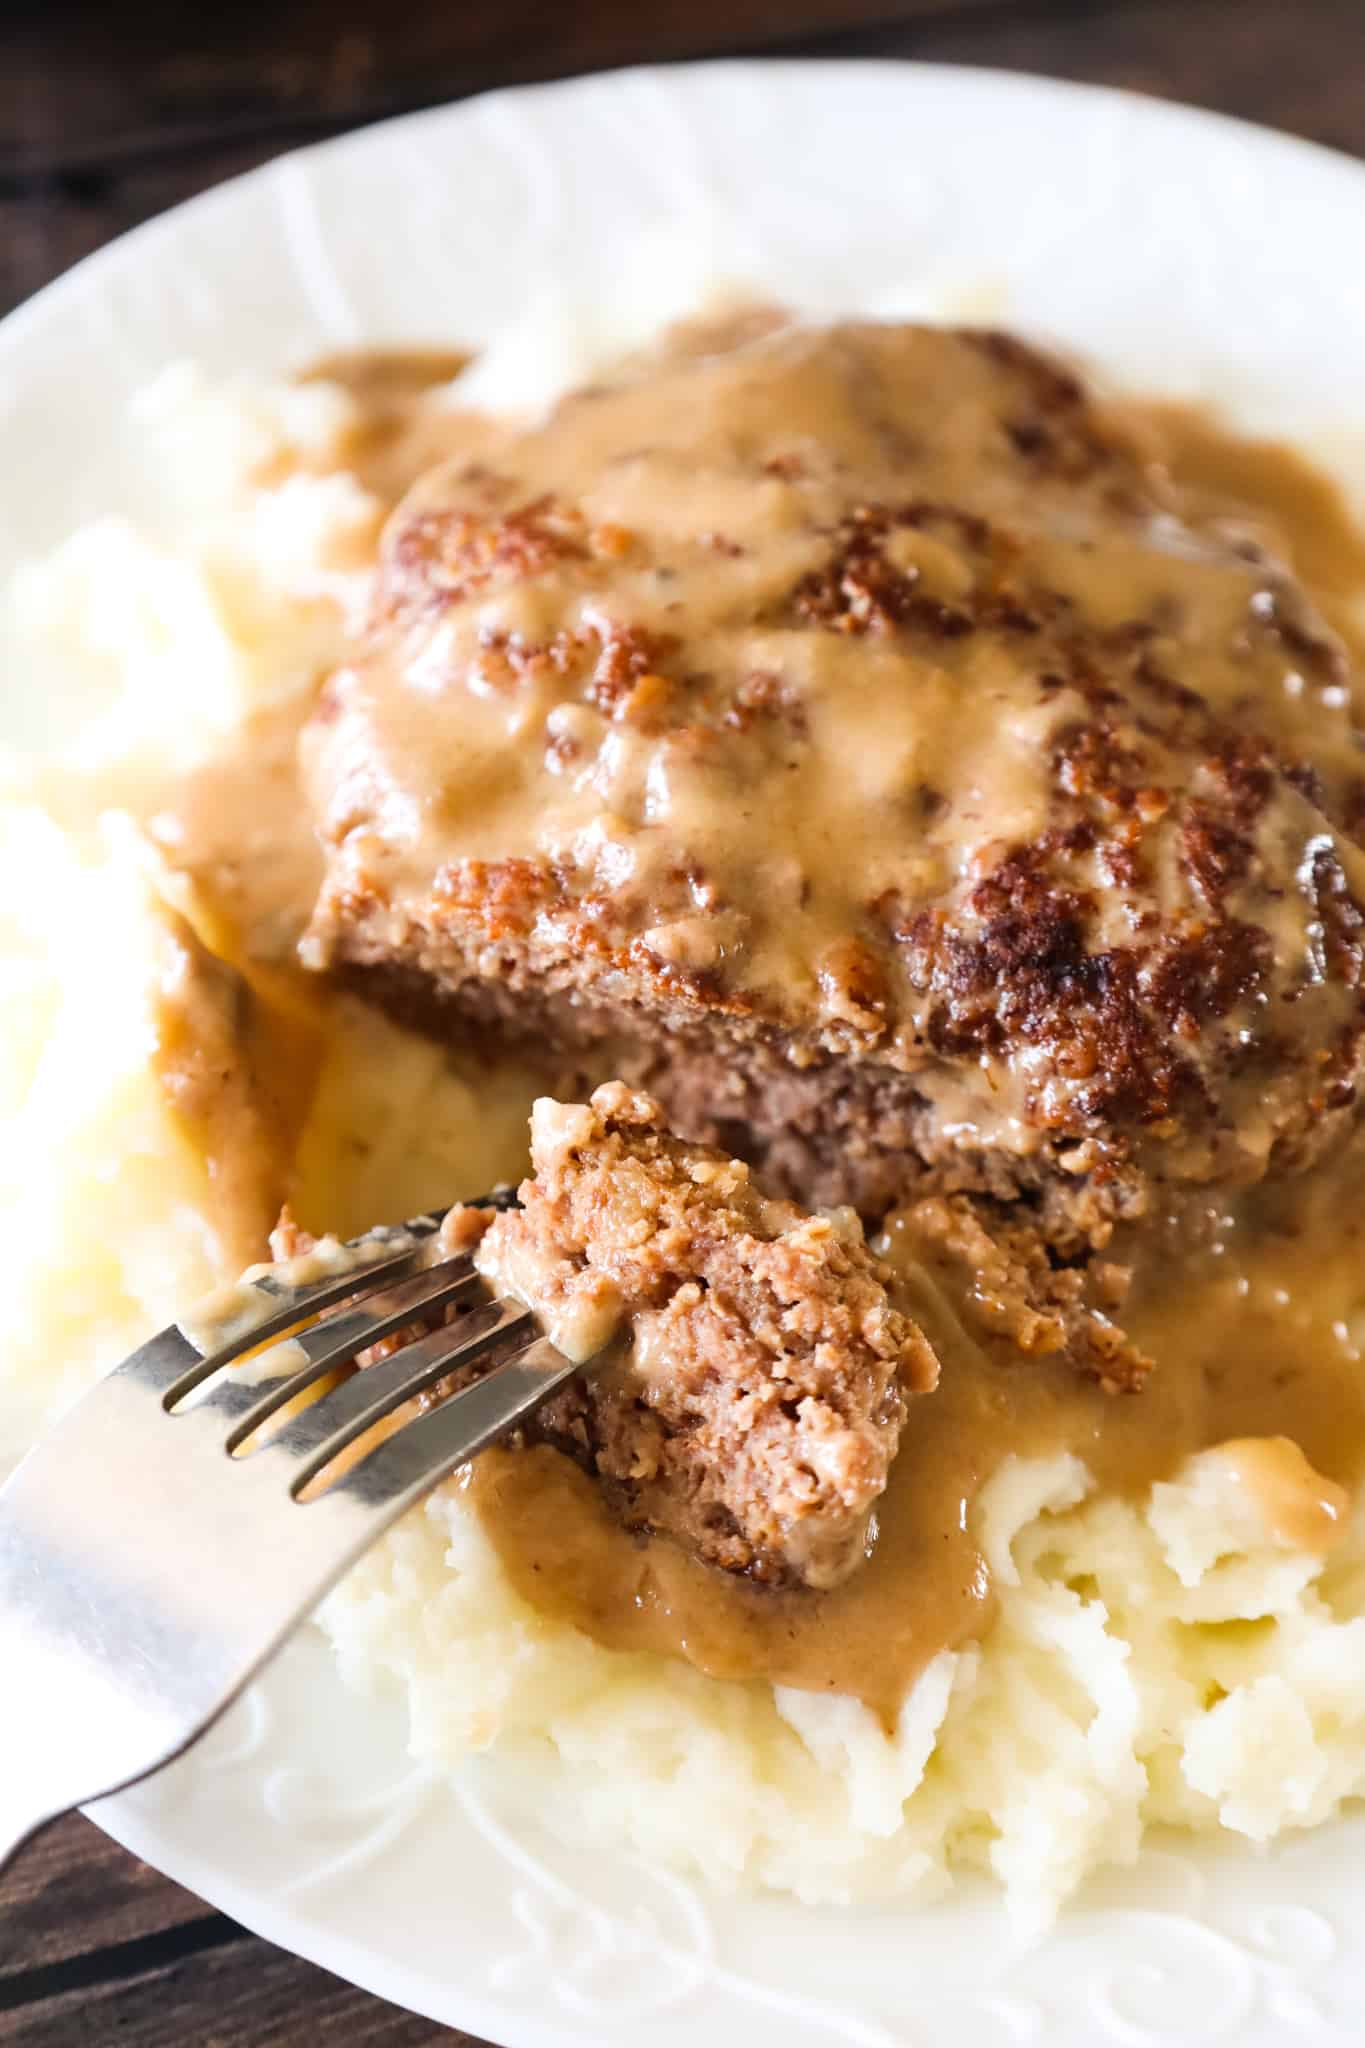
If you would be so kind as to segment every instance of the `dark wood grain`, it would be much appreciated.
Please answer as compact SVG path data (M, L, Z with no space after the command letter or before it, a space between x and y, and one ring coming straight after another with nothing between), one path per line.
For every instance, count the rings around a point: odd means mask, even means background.
M360 2048L412 2048L438 2041L460 2048L484 2048L484 2044L387 2006L322 1971L281 1954L117 1846L88 1820L75 1814L56 1824L25 1851L0 1887L0 2048L65 2048L77 2042L133 2048L206 2048L219 2043L237 2048L300 2048L300 2015L335 2029L331 2039Z
M1365 106L1357 86L1365 56L1365 9L1358 0L947 0L689 0L688 6L642 5L640 0L583 0L575 8L549 7L541 0L502 0L498 7L394 5L366 0L236 0L227 37L217 14L159 0L110 7L51 0L10 0L0 20L0 191L37 178L107 180L138 160L256 141L265 146L503 84L634 62L756 51L866 52L1011 66L1128 85L1245 114L1352 148L1365 136Z
M1148 92L1274 126L1355 154L1365 154L1365 4L1360 0L1131 0L1131 4L1056 6L1041 0L1017 0L986 15L947 17L915 27L859 32L844 39L849 53L929 58L950 62L988 64Z
M448 2048L481 2048L470 2038L373 1999L329 1974L244 1935L124 1974L120 1971L95 1984L80 1982L8 2012L0 2010L0 2048L172 2048L303 2048L303 2043L327 2040L343 2048L425 2048L438 2041Z
M3 1885L3 1923L0 1929L0 2004L13 1995L13 1980L20 1975L68 1963L101 1947L122 1945L205 1916L206 1909L192 1894L171 1883L125 1852L80 1815L70 1816L52 1827L21 1856Z
M154 157L127 164L117 174L90 170L0 182L0 314L115 237L207 187L253 168L277 152L279 145L256 140L222 143L162 159Z
M375 5L375 0L234 0L230 36L223 33L224 14L165 0L115 6L27 0L10 19L8 62L0 76L0 171L107 164L118 158L289 125L301 129L351 121L496 85L618 65L788 44L862 25L997 12L1001 0L688 0L687 6L641 4L641 0L580 0L574 6L551 6L543 0L502 0L492 5ZM63 60L55 105L51 53L59 33Z
M686 8L628 0L592 0L575 11L515 0L497 8L367 0L284 0L276 7L244 0L225 40L213 14L163 4L89 8L61 0L27 0L11 15L0 0L0 313L114 235L291 145L400 109L435 103L487 86L604 64L756 50L802 55L874 55L1005 66L1151 91L1290 129L1309 138L1365 155L1365 0L690 0Z
M1262 121L1365 155L1365 0L686 0L581 0L571 6L516 0L237 0L230 10L150 0L0 0L0 312L124 229L290 145L383 115L506 83L634 62L766 51L816 56L865 54L1011 67L1159 93ZM88 1822L76 1817L54 1828L0 1883L0 2048L298 2048L324 2031L341 2048L412 2048L436 2041L473 2048L481 2044L397 2011L270 1947L117 1849Z

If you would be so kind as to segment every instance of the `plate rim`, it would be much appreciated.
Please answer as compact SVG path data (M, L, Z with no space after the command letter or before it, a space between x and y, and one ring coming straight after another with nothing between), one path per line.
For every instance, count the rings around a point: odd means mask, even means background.
M283 164L320 161L333 152L351 152L375 136L417 132L423 125L444 123L464 109L548 97L566 97L608 81L625 89L633 80L726 75L796 75L909 74L959 89L965 82L1025 98L1052 97L1077 105L1106 103L1143 109L1145 117L1240 134L1260 148L1272 147L1335 174L1365 180L1365 162L1334 146L1240 116L1147 91L999 66L888 57L803 57L774 55L691 59L672 63L640 63L546 80L496 86L426 106L365 121L327 137L283 149L260 164L228 176L158 212L87 254L0 317L0 351L25 343L28 326L40 324L110 271L121 269L174 230L232 204L246 186L271 182Z
M528 106L545 97L570 98L586 89L649 78L758 77L779 94L786 75L826 76L835 92L846 75L871 71L940 83L947 92L985 90L1037 105L1112 106L1139 110L1144 121L1175 124L1189 131L1236 131L1261 152L1312 163L1320 172L1353 181L1365 213L1365 163L1331 146L1234 116L1140 91L996 67L922 62L914 59L806 58L776 56L708 59L665 65L645 64L542 82L508 85L362 124L333 136L279 152L262 165L235 174L141 223L78 262L0 319L0 363L31 345L46 323L78 315L81 302L104 278L137 266L167 238L238 204L244 191L278 179L282 166L356 152L400 131L414 136L494 102ZM200 1853L182 1854L178 1844L167 1873L252 1932L394 2004L396 1987L406 2008L443 2025L454 2024L425 1994L406 1964L389 1959L298 1911L288 1899L250 1891ZM460 2023L511 2048L559 2048L577 2036L462 1987ZM102 1830L131 1852L164 1870L157 1825L130 1806L99 1802L84 1810Z

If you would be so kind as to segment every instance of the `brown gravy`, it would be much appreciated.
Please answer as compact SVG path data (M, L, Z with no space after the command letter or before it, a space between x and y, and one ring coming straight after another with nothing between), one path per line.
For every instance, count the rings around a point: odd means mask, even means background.
M1310 1176L1243 1199L1233 1216L1195 1207L1116 1250L1136 1271L1124 1325L1158 1363L1141 1395L1111 1398L1064 1369L982 1349L963 1329L930 1273L907 1269L904 1283L944 1362L941 1389L916 1404L864 1570L831 1594L777 1594L715 1574L663 1541L639 1543L614 1523L596 1489L575 1466L549 1449L489 1451L460 1478L522 1595L610 1646L682 1655L708 1673L854 1693L889 1717L934 1652L980 1635L992 1611L989 1575L970 1528L972 1502L1005 1456L1073 1452L1088 1464L1099 1488L1136 1496L1199 1448L1226 1442L1241 1481L1267 1503L1286 1540L1327 1546L1365 1458L1365 1375L1361 1365L1365 1150L1359 1145ZM170 860L190 872L219 924L212 943L243 971L270 1015L303 1017L325 1032L328 991L290 963L317 885L318 860L294 773L295 715L261 721L230 755L167 795L158 836ZM1240 440L1200 414L1167 407L1133 410L1132 421L1199 515L1241 518L1291 563L1338 627L1360 648L1348 602L1365 587L1365 546L1334 486L1288 449ZM389 356L319 366L315 374L341 375L372 414L355 452L373 485L391 500L436 454L467 446L470 426L451 413L442 425L414 402L459 367L459 357L403 365ZM194 1051L165 1068L207 1128L225 1129L241 1110L230 1065ZM244 1058L279 1104L307 1086L295 1041L267 1033ZM218 1044L201 1009L185 1008L180 1044ZM277 1156L288 1156L289 1118L277 1122ZM885 1250L897 1262L897 1225L891 1218Z
M1183 495L1195 519L1231 520L1250 527L1272 555L1290 564L1335 627L1359 655L1362 644L1352 601L1360 599L1365 568L1365 542L1336 483L1296 451L1272 441L1244 438L1226 430L1215 417L1189 405L1147 404L1124 409Z
M171 924L165 939L157 1014L156 1071L169 1102L190 1132L207 1162L214 1219L226 1259L240 1268L258 1259L289 1190L289 1162L304 1121L316 1072L318 1033L312 1022L279 996L267 973L255 984L206 945L183 918Z
M1294 1138L1325 1078L1352 1067L1365 1026L1350 956L1324 934L1326 878L1365 900L1365 856L1342 829L1365 799L1342 650L1249 534L1198 521L1133 447L1123 419L1056 395L1031 358L942 329L855 324L784 330L746 348L679 362L674 353L566 399L543 421L425 474L389 525L369 631L349 649L306 736L306 783L328 847L327 879L305 942L311 967L345 960L458 989L481 917L507 918L507 956L526 943L630 1037L633 1005L706 1035L782 1037L791 1058L770 1092L831 1051L848 1057L851 1085L882 1069L923 1146L1034 1156L1064 1127L1167 1179L1247 1181ZM1048 917L1091 957L1114 955L1096 983L1018 952L1019 923L1004 900L1026 872L1034 937ZM880 1212L899 1181L888 1164L875 1185L842 1185L830 1146L796 1182L803 1193ZM1246 727L1278 748L1255 787L1235 790ZM869 1110L843 1157L876 1151L889 1111ZM1139 972L1152 994L1131 1006L1116 991ZM992 990L991 953L1013 985Z
M1140 1258L1124 1326L1158 1362L1140 1395L1110 1397L1066 1367L981 1348L963 1330L930 1273L903 1269L910 1299L943 1362L939 1390L914 1404L865 1568L831 1593L775 1593L720 1576L660 1541L640 1545L615 1523L591 1482L552 1450L488 1452L461 1477L521 1595L615 1648L670 1650L717 1677L769 1679L810 1689L854 1693L890 1720L913 1679L935 1652L981 1634L991 1614L990 1575L968 1525L974 1498L1004 1458L1073 1452L1089 1466L1100 1489L1136 1497L1198 1450L1233 1439L1239 1477L1263 1499L1287 1539L1326 1548L1343 1499L1332 1484L1354 1484L1365 1456L1365 1372L1351 1326L1365 1340L1361 1277L1365 1264L1364 1160L1358 1150L1334 1172L1279 1191L1196 1251L1179 1254L1177 1231ZM1303 1448L1307 1468L1268 1451L1259 1440L1284 1436ZM887 1256L897 1265L895 1219L887 1233Z
M290 975L315 1003L318 994L298 968L295 951L322 878L322 860L298 783L296 757L300 728L311 708L310 697L259 713L209 763L192 771L162 798L148 826L169 863L190 878L213 923L208 938L215 951L239 964L249 961Z
M433 400L457 379L472 359L469 352L431 348L392 349L374 348L329 355L308 366L301 381L324 381L342 386L357 406L357 426L343 452L346 462L364 485L386 505L392 505L419 475L436 463L504 431L499 422L452 410Z

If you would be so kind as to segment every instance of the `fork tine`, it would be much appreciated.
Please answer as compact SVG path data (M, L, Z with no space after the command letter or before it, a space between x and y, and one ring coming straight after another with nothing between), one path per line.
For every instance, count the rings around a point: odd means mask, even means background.
M143 1388L168 1400L172 1389L181 1384L202 1356L177 1326L172 1325L160 1331L127 1357L108 1377L134 1381Z
M572 1362L547 1337L538 1337L478 1381L456 1393L429 1412L410 1421L368 1452L323 1497L324 1501L340 1496L375 1510L398 1513L440 1480L529 1416L554 1392L597 1361Z
M534 1317L520 1302L492 1301L469 1312L452 1325L433 1331L363 1371L309 1406L262 1446L262 1455L277 1451L300 1461L289 1483L295 1496L339 1454L402 1405L446 1375L478 1360L494 1347L533 1326Z
M453 1300L474 1280L452 1261L445 1272L415 1271L439 1217L362 1238L345 1256L331 1243L311 1267L324 1278L300 1283L308 1266L260 1271L158 1335L86 1393L52 1435L34 1447L0 1489L0 1616L6 1644L37 1682L5 1688L4 1733L20 1764L0 1811L0 1867L16 1844L60 1810L145 1778L200 1735L341 1575L422 1492L522 1417L579 1369L537 1335L530 1312L508 1301L491 1302L405 1346L291 1419L255 1456L230 1458L223 1412L201 1425L165 1412L222 1367L355 1296L328 1327L315 1325L301 1354L314 1374L341 1349ZM401 1408L416 1393L487 1353L495 1368L475 1386L412 1422ZM353 1445L354 1461L315 1499L308 1482ZM235 1392L254 1405L263 1393L241 1374ZM510 1188L485 1199L502 1208L516 1202ZM198 1407L209 1410L218 1387L206 1388ZM394 1419L386 1442L374 1425ZM130 1483L139 1512L127 1513Z
M269 1418L334 1368L353 1363L358 1353L405 1326L483 1289L469 1254L392 1282L353 1306L282 1340L278 1348L279 1375L267 1378L271 1352L251 1364L261 1368L249 1383L226 1378L193 1413L236 1418L225 1444L231 1453ZM293 1373L286 1369L301 1353L304 1362Z
M375 1253L321 1280L295 1284L280 1280L272 1269L253 1280L238 1283L201 1303L175 1327L198 1353L198 1362L180 1373L169 1388L162 1389L168 1405L181 1400L205 1380L246 1351L262 1345L296 1324L329 1308L368 1284L401 1277L422 1254L426 1241L439 1226L439 1217L426 1216L398 1229L380 1229L348 1244L347 1250L362 1250L372 1239ZM196 1340L196 1330L203 1324L227 1326L222 1340L207 1347ZM138 1368L143 1354L137 1353L117 1370L148 1380L148 1370Z

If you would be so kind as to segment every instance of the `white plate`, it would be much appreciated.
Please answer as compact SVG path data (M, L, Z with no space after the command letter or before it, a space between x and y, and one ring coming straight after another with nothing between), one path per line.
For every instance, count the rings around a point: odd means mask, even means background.
M892 65L737 65L629 74L504 95L393 123L280 161L151 225L80 268L0 326L0 570L135 489L120 401L173 355L266 372L352 340L492 343L504 389L582 366L605 341L629 340L728 281L819 312L928 310L996 320L1063 340L1135 384L1215 397L1253 422L1328 448L1342 465L1364 446L1365 171L1324 151L1135 97L979 73ZM711 1900L675 1879L543 1840L498 1772L482 1765L454 1792L406 1766L400 1709L365 1706L343 1692L320 1640L305 1636L207 1745L160 1780L97 1811L109 1832L261 1933L393 1999L516 2048L666 2048L814 2048L814 2044L1185 2048L1212 2041L1325 2048L1356 2038L1365 1999L1365 1820L1340 1823L1267 1856L1176 1841L1150 1850L1137 1872L1094 1887L1041 1948L1022 1953L985 1891L917 1916L809 1911L785 1900ZM33 727L40 707L6 689L5 736Z

